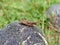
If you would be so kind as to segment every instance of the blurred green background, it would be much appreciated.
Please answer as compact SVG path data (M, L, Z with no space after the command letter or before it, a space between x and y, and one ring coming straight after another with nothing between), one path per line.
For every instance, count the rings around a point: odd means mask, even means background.
M47 40L49 45L60 45L60 38L59 33L57 33L53 30L49 29L49 26L48 21L50 20L47 20L47 16L45 14L46 10L53 4L59 4L60 2L60 0L0 0L0 28L1 28L7 25L8 23L16 21L20 21L20 20L24 19L32 21L38 22L37 25L37 27L41 28L43 31L45 35L46 40Z

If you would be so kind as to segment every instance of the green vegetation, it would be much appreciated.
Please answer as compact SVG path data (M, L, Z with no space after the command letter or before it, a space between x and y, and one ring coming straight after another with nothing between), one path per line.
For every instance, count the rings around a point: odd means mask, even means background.
M48 28L49 26L47 18L45 14L44 14L47 9L53 4L57 4L58 3L59 5L60 1L60 0L0 0L0 28L1 28L11 22L24 19L33 21L37 21L38 22L37 25L39 27L43 30L44 33L49 45L60 45L60 38L59 34L55 32L55 31Z

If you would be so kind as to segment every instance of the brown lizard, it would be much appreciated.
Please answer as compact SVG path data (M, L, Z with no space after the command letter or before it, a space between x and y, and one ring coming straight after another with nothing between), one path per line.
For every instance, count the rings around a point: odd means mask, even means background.
M37 24L35 23L37 22L33 22L25 20L21 20L20 23L24 25L30 26L31 27Z

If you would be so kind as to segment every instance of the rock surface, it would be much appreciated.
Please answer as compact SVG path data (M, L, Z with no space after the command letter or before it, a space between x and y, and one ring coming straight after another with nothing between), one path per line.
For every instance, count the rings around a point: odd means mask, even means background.
M20 24L17 20L17 22L14 22L9 24L0 30L0 45L47 45L47 43L43 35L42 31L35 27L36 26L31 27L24 25Z
M46 12L46 14L49 18L51 23L54 27L57 32L60 32L60 4L55 4L51 6L50 6Z

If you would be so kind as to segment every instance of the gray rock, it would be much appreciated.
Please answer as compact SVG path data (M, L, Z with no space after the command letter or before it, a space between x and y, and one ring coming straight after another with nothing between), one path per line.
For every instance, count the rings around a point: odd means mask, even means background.
M60 32L60 4L55 4L51 6L50 6L46 12L46 14L49 18L51 23L54 27L57 32Z
M14 22L9 24L0 30L0 45L48 45L46 40L43 35L42 31L35 27L36 26L31 27L24 25L20 24L17 20L17 22Z
M52 15L52 13L55 13L55 15L60 15L60 4L55 4L53 5L52 5L48 8L46 13L49 15Z
M10 39L6 40L7 41L3 44L6 45L19 45L19 43L16 38L12 37Z

